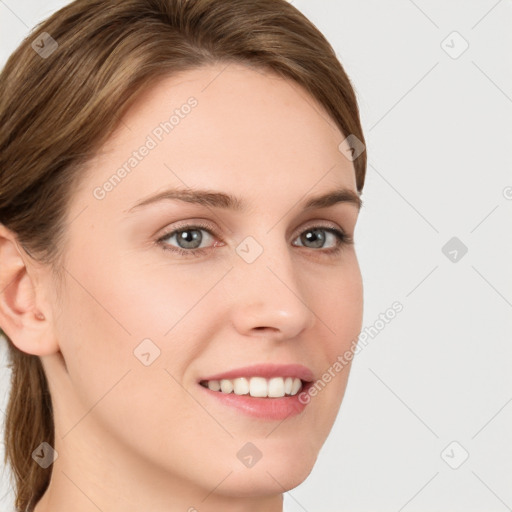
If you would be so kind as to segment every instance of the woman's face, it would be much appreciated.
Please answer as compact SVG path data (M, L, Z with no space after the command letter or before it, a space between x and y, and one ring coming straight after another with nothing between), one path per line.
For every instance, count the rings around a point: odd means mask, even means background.
M100 480L137 475L139 486L172 488L231 496L272 495L294 487L307 477L332 426L344 394L349 367L333 372L332 367L357 337L362 323L362 281L354 247L351 243L358 215L358 205L346 198L357 197L354 166L337 148L344 138L324 109L294 82L239 65L223 64L189 71L161 81L143 94L123 118L118 130L89 165L68 211L64 281L58 297L55 290L52 315L53 331L62 355L42 357L49 378L56 416L58 463L76 483L89 471ZM311 382L321 378L331 367L331 379L303 406L292 378ZM344 190L339 201L304 207L312 198ZM248 392L261 397L228 392L233 384L238 393ZM335 231L344 232L347 242L339 241ZM176 191L187 192L182 200L175 198ZM199 202L193 195L208 191Z

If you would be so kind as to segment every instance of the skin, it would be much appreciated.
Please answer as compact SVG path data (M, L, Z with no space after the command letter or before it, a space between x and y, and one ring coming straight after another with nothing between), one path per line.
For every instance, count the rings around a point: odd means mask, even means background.
M336 245L336 237L327 235L324 247L309 246L299 235L318 225L338 228L353 237L359 209L348 202L306 212L301 205L306 198L343 187L356 192L354 165L337 150L344 136L317 101L294 82L238 64L218 65L196 69L157 82L140 97L123 118L123 123L90 164L71 200L64 246L64 277L59 286L49 267L35 262L16 243L16 236L0 225L0 245L2 297L0 310L2 326L20 350L40 356L49 381L55 414L57 459L54 463L50 486L36 507L36 512L143 511L281 511L283 492L300 484L310 472L339 410L350 370L348 365L315 397L301 414L276 422L247 416L232 408L206 400L197 383L200 377L256 363L301 363L310 368L317 379L345 352L361 330L363 307L362 281L354 246L346 243L338 254L328 255L323 251ZM148 134L193 95L199 104L101 201L92 195L144 142ZM139 201L171 187L207 188L237 195L248 205L243 213L173 200L163 201L128 212ZM215 234L202 233L202 248L218 244L203 256L185 256L164 250L155 241L167 231L203 220ZM133 351L147 337L160 348L161 354L149 367L142 364ZM249 235L264 249L255 262L248 264L234 249ZM263 456L251 469L244 466L235 454L248 440L258 447ZM166 240L167 246L179 247L176 237Z

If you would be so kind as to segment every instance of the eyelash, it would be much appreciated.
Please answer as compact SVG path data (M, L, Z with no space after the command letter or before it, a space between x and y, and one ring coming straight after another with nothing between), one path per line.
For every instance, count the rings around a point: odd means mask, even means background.
M215 233L210 228L210 226L199 223L181 226L166 233L155 241L165 251L169 251L176 254L187 257L194 256L199 257L205 255L216 247L212 246L206 248L196 249L183 249L175 246L171 246L163 241L183 231L192 230L203 230L209 233L212 237L216 237ZM329 226L323 226L322 225L309 227L300 233L299 236L306 232L316 230L323 230L334 234L337 240L336 247L324 250L319 249L315 250L329 256L336 256L345 246L353 244L353 238L340 230ZM301 247L308 248L303 246L298 246Z

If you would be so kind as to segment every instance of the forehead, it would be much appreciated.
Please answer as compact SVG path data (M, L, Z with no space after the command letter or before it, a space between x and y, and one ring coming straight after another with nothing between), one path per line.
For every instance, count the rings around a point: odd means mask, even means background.
M91 163L85 190L91 197L94 188L112 181L101 207L108 203L124 210L145 195L173 186L224 190L253 201L271 201L278 198L283 203L312 192L317 193L337 187L355 188L355 173L352 163L341 154L338 147L344 136L320 104L298 84L275 74L237 64L224 63L195 69L162 79L143 92L121 120L118 128Z

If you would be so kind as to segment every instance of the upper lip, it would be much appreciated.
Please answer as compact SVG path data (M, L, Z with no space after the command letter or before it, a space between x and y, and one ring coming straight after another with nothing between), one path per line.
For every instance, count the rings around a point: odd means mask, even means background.
M301 379L303 381L310 382L314 380L314 376L311 370L305 366L300 364L258 364L234 369L201 378L200 381L206 381L228 379L232 379L242 377L262 377L266 378L279 377L292 377Z

